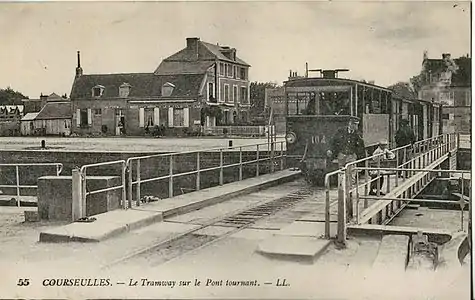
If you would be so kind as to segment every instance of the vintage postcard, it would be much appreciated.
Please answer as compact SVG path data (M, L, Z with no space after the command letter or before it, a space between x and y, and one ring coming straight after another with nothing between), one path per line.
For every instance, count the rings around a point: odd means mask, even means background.
M0 4L0 299L112 299L468 299L472 297L471 88L471 2L455 1L211 1L77 2L15 1Z

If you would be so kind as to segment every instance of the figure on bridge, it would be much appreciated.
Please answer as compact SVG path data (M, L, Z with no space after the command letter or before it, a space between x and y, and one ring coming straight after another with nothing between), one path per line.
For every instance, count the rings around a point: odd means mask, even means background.
M373 153L373 158L372 167L383 167L382 163L395 158L395 154L388 149L388 142L389 141L385 140L380 141L378 146ZM370 190L369 195L377 195L378 189L378 180L375 179L380 175L379 182L379 191L381 191L384 183L384 176L387 175L387 172L379 171L379 175L377 170L370 170L369 174L371 177L372 181L370 185ZM379 195L384 197L384 193L380 192Z
M345 165L349 163L365 157L366 155L364 142L359 132L358 133L359 118L355 117L351 117L348 123L347 127L339 129L330 143L330 150L327 151L327 155L333 159L338 158L338 166L341 168L345 167Z
M409 126L409 121L406 119L402 119L400 123L400 127L396 133L395 138L396 146L397 148L405 146L411 144L409 145L414 145L415 141L415 136L413 131ZM404 156L406 157L406 161L408 160L411 152L406 150L404 155L399 155L398 158L398 166L402 165L405 161L404 160ZM402 175L402 172L399 172L399 175Z

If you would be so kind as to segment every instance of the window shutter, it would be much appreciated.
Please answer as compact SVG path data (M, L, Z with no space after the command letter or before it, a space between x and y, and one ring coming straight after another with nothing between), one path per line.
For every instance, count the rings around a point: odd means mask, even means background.
M92 123L92 111L89 107L87 110L88 124L89 125L93 124Z
M189 127L189 108L187 107L185 108L184 109L184 127Z
M81 111L82 110L78 109L76 111L76 124L78 128L81 124Z
M142 107L140 108L139 109L139 127L143 128L144 126L144 108Z
M154 110L154 123L157 127L160 123L159 122L160 116L160 112L158 107L155 107Z
M173 120L174 116L173 107L169 107L168 114L168 125L169 127L173 127Z

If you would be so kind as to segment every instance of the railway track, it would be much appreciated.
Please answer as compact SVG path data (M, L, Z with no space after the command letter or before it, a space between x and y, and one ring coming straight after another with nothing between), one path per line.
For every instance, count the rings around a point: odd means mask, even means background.
M258 221L262 220L280 211L288 209L313 195L316 189L306 187L274 200L259 204L255 204L212 219L200 226L182 233L177 234L165 240L138 250L108 264L102 267L102 269L108 269L118 265L132 263L139 260L145 260L149 266L156 266L177 259L183 255L196 251L226 238L253 225ZM213 226L230 229L221 234L213 235L200 234L199 231Z

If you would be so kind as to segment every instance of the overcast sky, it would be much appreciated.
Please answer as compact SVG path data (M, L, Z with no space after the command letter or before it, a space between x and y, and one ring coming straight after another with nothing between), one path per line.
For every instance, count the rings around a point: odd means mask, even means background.
M371 80L383 86L406 80L420 71L423 51L428 50L430 58L440 58L442 53L451 53L454 58L470 53L470 7L468 2L331 2L177 2L173 3L127 2L0 3L0 88L11 87L32 98L38 98L40 93L49 94L53 92L69 95L75 72L77 50L81 50L81 63L85 74L114 73L153 72L161 60L183 48L187 37L200 37L202 41L235 47L238 56L250 64L250 80L255 81L275 81L281 84L287 77L290 69L304 73L306 61L313 68L348 68L352 71L344 77Z

